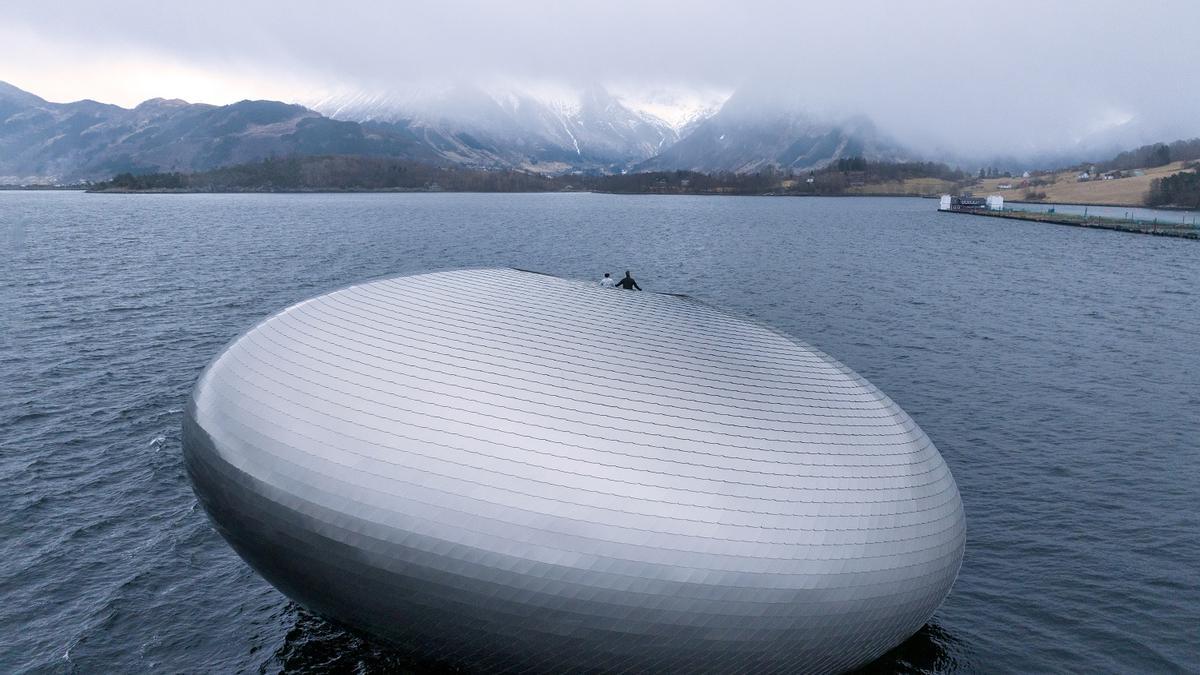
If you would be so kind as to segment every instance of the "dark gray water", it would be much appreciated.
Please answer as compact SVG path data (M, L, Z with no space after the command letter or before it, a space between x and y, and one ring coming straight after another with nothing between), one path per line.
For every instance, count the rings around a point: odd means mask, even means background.
M386 672L413 667L404 656L339 629L295 607L247 568L210 528L187 483L180 457L180 411L197 373L227 340L275 309L350 281L446 266L511 265L579 278L630 269L646 289L687 293L759 317L832 353L891 395L938 444L957 478L968 516L968 549L957 586L929 626L873 667L885 671L1195 671L1200 652L1200 242L936 213L936 202L923 200L542 195L106 195L0 192L0 671L339 671Z

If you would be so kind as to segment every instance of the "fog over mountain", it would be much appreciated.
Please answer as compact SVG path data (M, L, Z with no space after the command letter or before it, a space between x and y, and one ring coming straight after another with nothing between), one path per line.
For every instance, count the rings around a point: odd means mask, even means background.
M243 101L223 106L188 103L180 100L150 99L130 109L88 100L57 104L0 81L0 183L46 183L104 179L121 172L197 171L276 156L324 154L349 154L390 157L433 164L486 168L515 168L552 174L580 171L596 173L618 173L674 144L690 126L682 118L675 124L629 108L602 87L591 87L570 98L549 99L514 90L488 92L472 86L457 86L405 101L360 96L328 100L315 106L329 112L331 117L302 106L274 101Z
M381 95L353 93L319 99L311 107L336 119L360 121L374 128L400 127L427 139L447 161L483 166L494 164L544 171L597 170L606 171L686 169L700 171L750 172L770 167L786 170L816 169L842 157L861 156L876 160L901 160L920 155L881 135L864 116L837 118L808 111L803 100L794 93L745 86L728 96L674 94L647 103L628 95L622 98L597 83L582 89L528 85L485 88L465 85Z
M695 97L670 107L660 98L657 106L625 101L598 84L583 89L491 88L463 85L409 92L406 96L343 95L323 98L310 108L273 101L246 101L220 106L154 98L129 109L87 100L62 105L0 82L0 183L40 183L103 179L122 172L198 171L270 157L309 154L352 154L391 157L450 166L515 169L551 174L685 169L708 172L753 172L769 168L795 172L816 169L847 156L886 161L910 160L919 154L884 136L865 118L832 119L806 112L801 102L773 91L740 90L718 103Z
M142 0L116 0L104 3L62 0L52 13L29 2L6 6L0 28L0 79L54 101L97 100L129 107L154 97L218 104L261 98L309 105L332 93L404 99L411 90L465 83L487 90L514 81L546 82L581 91L598 83L637 113L627 92L775 89L798 94L806 114L825 121L865 117L882 133L930 156L959 157L965 162L1005 155L1023 159L1094 153L1153 141L1200 135L1200 73L1195 66L1195 26L1200 25L1200 2L1173 0L1144 4L1113 0L990 3L949 1L819 3L613 0L603 3L484 2L480 0L399 3L365 0L352 4L219 1L165 4ZM654 143L645 130L636 142ZM441 125L422 115L422 124Z
M920 157L919 151L907 149L878 132L870 120L861 116L839 118L807 110L803 101L793 92L783 92L770 88L746 87L738 90L713 114L697 122L687 135L671 146L636 166L635 170L660 170L683 169L703 172L730 171L742 173L771 168L795 172L820 168L840 158L861 157L877 161L903 161Z
M374 95L355 93L331 96L317 101L311 107L336 119L362 122L375 129L403 129L424 139L449 162L479 166L502 165L546 172L582 170L622 171L632 162L650 158L679 140L681 128L650 113L632 109L602 86L595 85L579 90L562 89L550 91L516 87L486 88L464 84L433 90L417 90L401 95Z
M603 174L661 170L750 173L770 169L796 173L819 169L845 157L887 162L938 160L970 167L972 161L882 132L869 118L811 109L798 93L747 85L726 97L675 94L645 101L594 84L585 88L530 86L483 87L467 84L409 90L402 96L344 92L319 98L308 107L276 101L247 100L221 106L155 97L130 108L88 100L57 104L0 81L0 184L53 183L106 179L117 173L193 172L273 157L304 155L363 155L479 169L517 169L552 175L575 173ZM1008 168L1058 166L1084 159L1104 159L1138 144L1113 135L1101 138L1085 152L1080 146L1053 154L993 157L988 162Z
M799 169L857 152L876 157L943 160L969 167L984 164L1043 166L1100 157L1143 143L1200 136L1200 72L1195 67L1195 26L1200 24L1200 2L1168 0L1147 5L1112 0L992 3L927 0L913 3L667 2L546 3L469 0L396 3L368 0L352 4L217 1L165 5L147 0L62 1L50 12L29 3L6 7L0 29L0 79L52 102L99 101L132 110L157 97L219 107L257 99L302 105L317 116L296 112L296 127L269 143L243 135L212 150L177 139L152 164L187 167L221 155L248 157L252 147L288 152L316 125L346 122L371 145L440 162L563 170L610 171L640 167L746 170L770 165ZM159 118L144 110L136 115L97 110L104 134ZM149 161L153 152L117 146L109 166ZM70 150L50 147L42 171L63 173Z

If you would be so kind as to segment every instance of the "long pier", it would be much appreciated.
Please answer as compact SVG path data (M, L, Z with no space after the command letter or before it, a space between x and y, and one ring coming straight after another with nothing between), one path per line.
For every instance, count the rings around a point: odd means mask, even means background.
M956 207L948 209L939 209L939 212L961 214L1028 221L1116 231L1200 240L1200 226L1193 224L1104 217L1091 215L1015 210L990 210L986 208L972 208Z

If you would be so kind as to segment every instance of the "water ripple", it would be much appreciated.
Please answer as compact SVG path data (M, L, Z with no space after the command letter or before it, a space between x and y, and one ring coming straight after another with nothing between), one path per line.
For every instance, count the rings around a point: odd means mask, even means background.
M587 195L101 195L0 192L0 232L22 222L22 235L0 254L0 602L0 671L439 672L443 664L416 661L405 649L381 646L297 608L246 567L209 526L188 485L180 460L180 415L196 375L227 341L268 313L321 291L377 276L456 266L507 265L578 277L632 269L642 284L743 311L799 336L834 355L892 396L938 444L959 482L968 517L968 550L956 589L929 625L871 666L866 672L1077 671L1166 671L1194 669L1200 661L1200 521L1195 514L1200 498L1200 248L1193 242L935 214L929 201L897 199L654 198Z

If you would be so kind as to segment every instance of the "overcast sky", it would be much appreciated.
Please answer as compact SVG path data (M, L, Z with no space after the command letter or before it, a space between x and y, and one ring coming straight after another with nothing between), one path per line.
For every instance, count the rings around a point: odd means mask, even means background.
M210 0L195 2L61 0L55 3L6 3L0 25L0 78L51 100L95 99L130 106L155 95L222 104L248 97L308 101L331 89L401 90L416 83L526 79L558 82L735 89L742 86L783 89L815 110L863 113L903 140L955 146L966 137L992 148L1035 149L1086 141L1089 135L1121 134L1155 140L1200 135L1200 1L908 2L665 2L610 0L579 2L381 2Z

